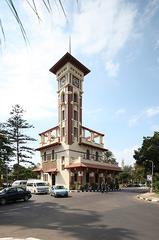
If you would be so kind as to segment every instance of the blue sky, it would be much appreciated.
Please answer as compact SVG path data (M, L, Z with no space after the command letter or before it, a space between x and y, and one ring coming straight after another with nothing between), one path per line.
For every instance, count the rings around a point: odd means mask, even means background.
M13 105L19 103L26 111L25 118L36 127L30 133L39 140L38 133L57 125L57 83L54 76L48 71L68 50L68 40L70 33L72 40L72 55L92 71L85 78L84 84L83 107L83 125L105 134L105 146L113 152L119 164L123 159L126 164L133 164L133 151L142 145L143 136L152 136L154 132L159 130L159 38L159 0L126 1L122 0L113 0L109 1L101 0L80 0L77 7L77 2L73 0L64 0L63 4L68 17L69 25L67 22L57 1L52 1L52 13L48 14L44 6L41 1L36 1L39 13L42 21L38 21L35 15L29 6L25 1L15 0L16 5L26 30L29 41L28 48L25 44L18 26L5 1L0 1L0 17L5 31L6 39L4 43L2 34L0 33L1 42L0 65L0 122L5 121L9 117L9 113ZM39 160L39 153L36 153L33 159L37 163ZM39 143L37 141L34 147L37 147Z

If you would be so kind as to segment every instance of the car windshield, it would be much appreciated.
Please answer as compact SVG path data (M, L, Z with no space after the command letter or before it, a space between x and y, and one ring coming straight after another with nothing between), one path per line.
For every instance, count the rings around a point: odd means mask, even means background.
M38 186L47 186L47 184L42 182L40 182L35 184Z
M65 189L65 187L63 186L56 186L55 189Z
M0 189L0 193L5 193L11 188L5 188L1 190Z

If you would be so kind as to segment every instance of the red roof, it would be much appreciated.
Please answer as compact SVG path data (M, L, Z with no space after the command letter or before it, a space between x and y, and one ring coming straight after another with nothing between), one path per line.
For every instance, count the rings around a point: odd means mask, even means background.
M61 143L60 142L56 142L51 144L45 145L35 149L37 151L38 151L49 148L56 145L61 145Z
M70 54L68 52L55 64L49 71L55 74L56 74L57 71L61 68L67 63L69 62L80 70L85 74L83 75L86 75L91 71L81 63L75 58Z
M48 169L48 170L44 172L48 173L52 173L53 171L53 173L58 172L57 168L50 168L52 169Z
M66 169L77 168L91 168L95 169L110 170L121 171L121 168L117 166L113 165L115 166L111 165L110 166L108 165L97 164L87 163L73 163L65 167Z
M42 168L35 168L31 171L36 172L42 172Z

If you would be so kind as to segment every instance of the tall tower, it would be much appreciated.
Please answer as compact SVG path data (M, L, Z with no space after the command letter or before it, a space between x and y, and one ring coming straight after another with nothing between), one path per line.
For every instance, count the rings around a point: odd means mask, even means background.
M67 53L49 70L55 74L58 82L58 122L60 133L60 141L66 143L64 144L70 145L76 142L80 141L82 122L82 102L83 84L84 76L88 74L91 71L87 68L69 53Z

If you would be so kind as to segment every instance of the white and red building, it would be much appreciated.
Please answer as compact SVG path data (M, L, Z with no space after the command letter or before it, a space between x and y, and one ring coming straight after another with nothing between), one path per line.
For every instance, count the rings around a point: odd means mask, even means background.
M108 150L104 148L103 137L104 139L104 134L86 127L82 126L82 105L83 85L84 77L91 71L70 54L66 53L50 70L51 73L55 74L58 84L58 122L57 126L46 130L39 134L41 139L40 142L40 146L36 149L40 151L41 161L40 169L35 169L40 172L42 179L48 181L50 185L59 184L63 184L69 189L74 185L95 184L93 183L100 184L104 179L104 181L109 177L111 177L121 171L117 164L106 163L104 152Z

